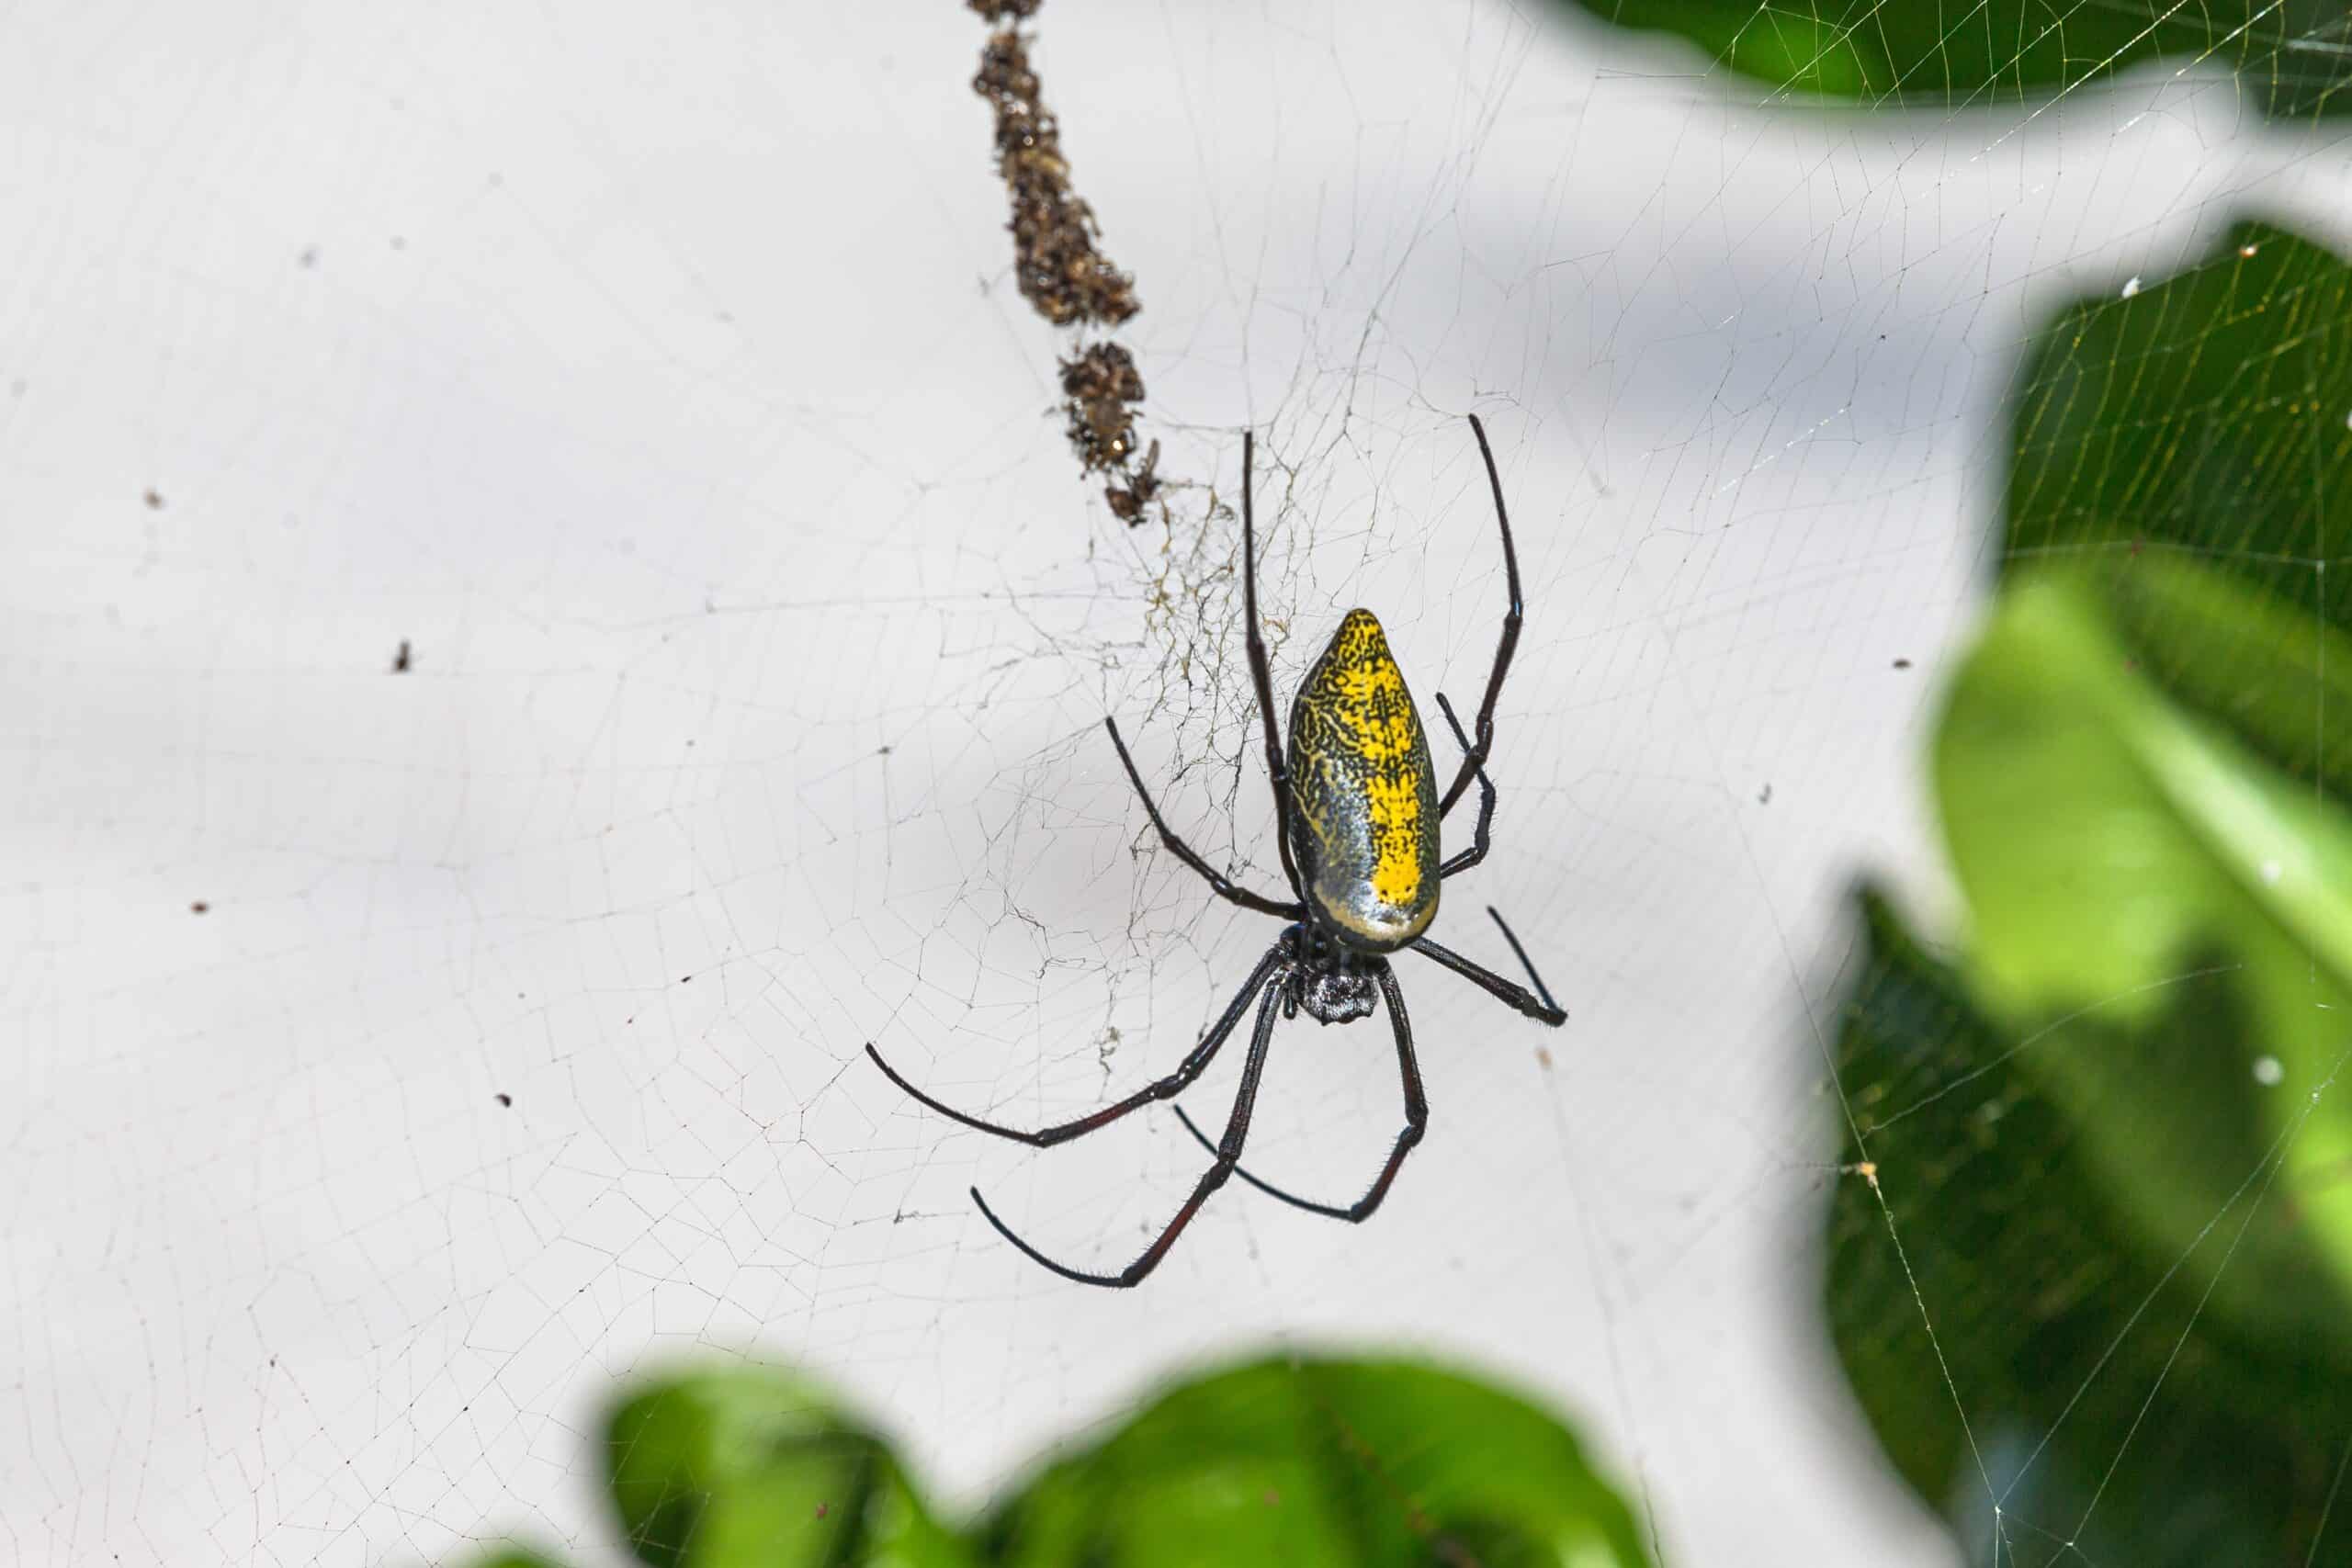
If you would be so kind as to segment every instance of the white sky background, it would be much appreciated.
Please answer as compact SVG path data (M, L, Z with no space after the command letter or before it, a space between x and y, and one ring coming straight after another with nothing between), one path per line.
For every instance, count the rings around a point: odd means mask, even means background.
M2225 77L2137 78L2038 118L1771 111L1684 53L1498 4L1046 5L1036 57L1083 191L1147 307L1130 326L1167 474L1234 491L1241 424L1262 432L1261 513L1283 693L1351 604L1379 610L1418 694L1476 701L1503 599L1491 519L1463 411L1487 417L1514 508L1531 608L1499 721L1498 851L1451 890L1440 936L1507 968L1480 903L1510 913L1574 1019L1550 1035L1417 959L1400 960L1433 1101L1431 1134L1373 1225L1339 1227L1228 1187L1142 1292L1082 1291L1023 1262L969 1208L969 1181L1055 1256L1116 1269L1175 1205L1204 1159L1164 1111L1046 1156L963 1132L906 1102L858 1055L865 1039L953 1102L1026 1123L1075 1114L1170 1068L1268 939L1153 848L1098 723L1115 711L1186 830L1262 852L1270 813L1242 723L1227 523L1119 527L1060 440L1052 332L1016 296L974 68L984 28L957 5L644 7L232 4L14 6L0 26L0 1550L28 1562L433 1562L510 1529L604 1562L587 1428L617 1378L694 1352L798 1357L861 1394L959 1504L1180 1367L1272 1347L1396 1346L1472 1363L1566 1408L1684 1563L1943 1564L1938 1536L1878 1466L1811 1311L1836 1111L1804 1003L1832 983L1839 892L1866 866L1937 898L1912 759L1944 665L1968 622L1997 447L1989 415L2041 311L2075 290L2167 270L2245 204L2306 222L2347 209L2340 146L2263 130ZM1272 1179L1344 1196L1376 1168L1398 1117L1385 1029L1280 1033L1251 1162ZM1185 1102L1221 1117L1239 1048Z

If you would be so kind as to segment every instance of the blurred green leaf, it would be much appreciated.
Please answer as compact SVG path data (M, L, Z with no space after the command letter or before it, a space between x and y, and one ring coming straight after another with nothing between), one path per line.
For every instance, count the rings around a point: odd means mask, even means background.
M1479 1568L1640 1568L1649 1562L1626 1506L1587 1464L1573 1435L1536 1407L1466 1378L1408 1363L1281 1359L1256 1363L1173 1388L1091 1450L1052 1464L992 1515L981 1545L940 1527L887 1448L814 1385L781 1369L732 1367L652 1383L626 1399L608 1421L609 1478L628 1547L656 1568L883 1568L1009 1563L1115 1568L1185 1564L1476 1565ZM555 1568L517 1548L474 1568Z
M1972 912L1968 969L1986 1007L2018 1036L2085 1006L2125 1025L2155 1017L2198 950L2225 953L2249 1028L2210 1047L2226 1100L2186 1093L2180 1077L2112 1054L2036 1046L2021 1064L2076 1121L2085 1156L2100 1165L2119 1212L2164 1256L2188 1250L2268 1145L2291 1135L2296 1162L2228 1258L2206 1258L2213 1309L2260 1333L2346 1332L2352 1294L2352 1092L2324 1094L2352 1050L2352 818L2255 758L2216 728L2177 710L2137 669L2080 577L2061 570L2013 580L1952 687L1935 746L1935 775L1951 859Z
M1950 1517L1979 1564L2352 1562L2352 600L2326 508L2352 472L2352 268L2293 234L2250 222L2180 276L2071 307L2036 341L2017 401L1997 603L1948 693L1932 759L1944 835L1969 917L1958 962L1930 957L1874 896L1862 898L1868 953L1839 1036L1838 1070L1854 1138L1834 1208L1826 1298L1835 1340L1854 1388L1899 1471Z
M2094 1008L2026 1033L1980 1010L1957 970L1923 951L1876 894L1859 900L1866 942L1837 1046L1840 1088L1861 1136L1834 1196L1824 1298L1834 1341L1857 1396L1899 1472L1951 1518L1974 1563L2024 1568L2087 1563L2172 1568L2352 1562L2352 1486L2338 1495L2352 1446L2352 1299L2300 1325L2248 1322L2214 1309L2212 1282L2235 1279L2319 1304L2335 1279L2316 1258L2246 1241L2262 1225L2292 1244L2298 1207L2283 1189L2299 1162L2299 1145L2265 1137L2282 1089L2259 1084L2245 1064L2260 1048L2240 970L2202 953L2151 1008ZM2133 1179L2177 1184L2165 1168L2175 1160L2227 1176L2189 1243L2177 1249L2150 1237ZM2070 1081L2102 1075L2115 1097L2085 1111ZM2174 1106L2195 1106L2209 1126L2178 1146ZM2133 1090L2135 1076L2168 1085L2161 1100ZM2134 1164L2118 1168L2116 1142L2137 1142Z
M935 1522L888 1447L872 1431L847 1416L817 1387L782 1370L751 1367L691 1374L646 1388L622 1404L608 1421L608 1476L627 1542L639 1560L657 1568L797 1568L886 1562L910 1568L969 1564L974 1559L959 1538Z
M2076 301L2038 336L2015 401L2000 561L2005 575L2061 564L2076 567L2103 597L2112 625L2148 673L2186 706L2219 724L2298 778L2316 778L2338 796L2352 793L2352 755L2343 715L2352 714L2352 570L2345 570L2346 528L2329 506L2352 491L2352 266L2328 250L2267 223L2238 222L2211 254L2181 274L2135 290Z
M2050 97L2146 62L2175 70L2233 70L2264 115L2305 120L2341 114L2352 107L2352 20L2335 0L2230 1L2199 6L2144 0L2060 8L2012 0L1957 7L1908 0L1798 9L1741 0L1577 0L1580 8L1613 25L1684 36L1731 69L1781 92L1923 108Z
M560 1561L519 1545L508 1544L493 1550L487 1555L472 1560L472 1568L563 1568Z
M1250 1364L1172 1390L1091 1450L1051 1465L998 1513L986 1532L998 1561L1028 1568L1170 1568L1204 1562L1359 1567L1475 1562L1492 1568L1604 1568L1649 1562L1627 1507L1592 1471L1570 1432L1534 1406L1462 1377L1407 1363L1278 1359Z

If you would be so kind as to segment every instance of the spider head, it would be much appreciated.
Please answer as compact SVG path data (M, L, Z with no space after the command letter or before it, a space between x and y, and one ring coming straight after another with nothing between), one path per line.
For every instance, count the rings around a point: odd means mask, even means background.
M1294 967L1288 987L1290 1012L1302 1009L1322 1024L1345 1023L1369 1016L1375 1010L1377 991L1375 970L1382 961L1359 954L1312 928L1294 927L1285 936Z
M1373 976L1358 968L1332 968L1305 972L1299 976L1302 1007L1323 1024L1344 1023L1369 1016L1374 1011L1376 989Z

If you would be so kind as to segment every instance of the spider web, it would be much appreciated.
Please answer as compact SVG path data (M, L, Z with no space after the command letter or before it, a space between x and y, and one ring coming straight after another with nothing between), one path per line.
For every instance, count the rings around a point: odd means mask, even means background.
M1889 870L1920 908L1945 908L1915 773L1928 703L1975 608L2000 463L1997 408L2033 324L2079 288L2177 265L2250 198L2308 216L2346 210L2341 146L2270 135L2219 71L2148 72L2017 115L1788 111L1669 44L1497 5L1274 9L1047 6L1035 48L1083 189L1146 306L1127 327L1170 486L1166 517L1122 527L1060 445L1052 334L1014 294L972 71L982 29L963 9L706 7L657 34L619 8L480 6L465 17L257 5L17 17L0 58L17 186L0 313L5 686L8 1418L0 1424L0 1537L23 1562L436 1562L511 1530L605 1562L589 1432L616 1380L683 1356L791 1355L867 1399L952 1499L972 1502L1170 1371L1250 1348L1398 1345L1467 1361L1573 1411L1675 1562L1947 1563L1950 1546L1876 1461L1813 1313L1839 1098L1816 1045L1854 869ZM1527 582L1528 627L1498 716L1496 852L1450 889L1437 935L1508 972L1481 904L1508 914L1573 1018L1550 1034L1427 964L1400 963L1434 1109L1376 1225L1337 1227L1228 1187L1138 1296L1069 1288L1017 1258L969 1207L970 1182L1050 1255L1115 1269L1166 1220L1205 1157L1163 1110L1040 1156L912 1108L860 1057L866 1040L945 1100L1019 1123L1069 1117L1168 1071L1247 972L1273 923L1222 907L1152 841L1100 726L1116 713L1174 825L1261 890L1277 885L1232 579L1241 425L1257 428L1267 609L1283 694L1351 604L1378 611L1418 694L1476 703L1504 602L1472 410L1494 435ZM1295 1190L1351 1198L1399 1119L1384 1030L1280 1032L1250 1163ZM1184 1101L1213 1124L1233 1089L1237 1049Z

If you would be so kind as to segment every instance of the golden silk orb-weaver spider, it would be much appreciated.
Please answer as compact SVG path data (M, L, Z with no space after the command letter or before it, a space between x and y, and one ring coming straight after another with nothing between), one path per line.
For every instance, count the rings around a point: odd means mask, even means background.
M1534 987L1533 992L1428 939L1442 880L1480 863L1488 852L1497 790L1484 772L1493 738L1493 713L1522 626L1522 592L1498 474L1481 423L1470 415L1495 500L1510 599L1473 734L1465 735L1445 695L1435 698L1464 756L1442 796L1419 716L1375 616L1361 608L1350 612L1303 681L1290 710L1288 755L1281 743L1256 602L1252 436L1244 433L1243 579L1248 655L1264 737L1282 863L1294 899L1270 899L1223 876L1167 826L1111 718L1104 722L1127 775L1167 848L1228 902L1289 921L1226 1008L1174 1071L1105 1109L1034 1132L1003 1126L953 1109L913 1087L867 1043L866 1053L897 1087L923 1105L967 1126L1042 1148L1075 1139L1185 1089L1206 1069L1256 998L1257 1013L1247 1060L1222 1138L1212 1143L1178 1106L1177 1116L1216 1159L1175 1216L1141 1255L1117 1274L1089 1273L1051 1260L1005 1225L973 1188L971 1197L992 1226L1029 1258L1067 1280L1108 1287L1134 1287L1153 1271L1209 1197L1235 1175L1266 1194L1306 1211L1358 1224L1375 1212L1428 1123L1428 1107L1403 998L1387 954L1408 948L1468 979L1527 1016L1556 1029L1566 1019L1500 914L1487 908ZM1305 1011L1323 1024L1348 1023L1374 1012L1376 996L1389 1015L1402 1083L1405 1121L1384 1167L1363 1197L1346 1207L1297 1198L1253 1176L1239 1164L1275 1022ZM1441 859L1438 827L1475 780L1481 795L1471 846Z

